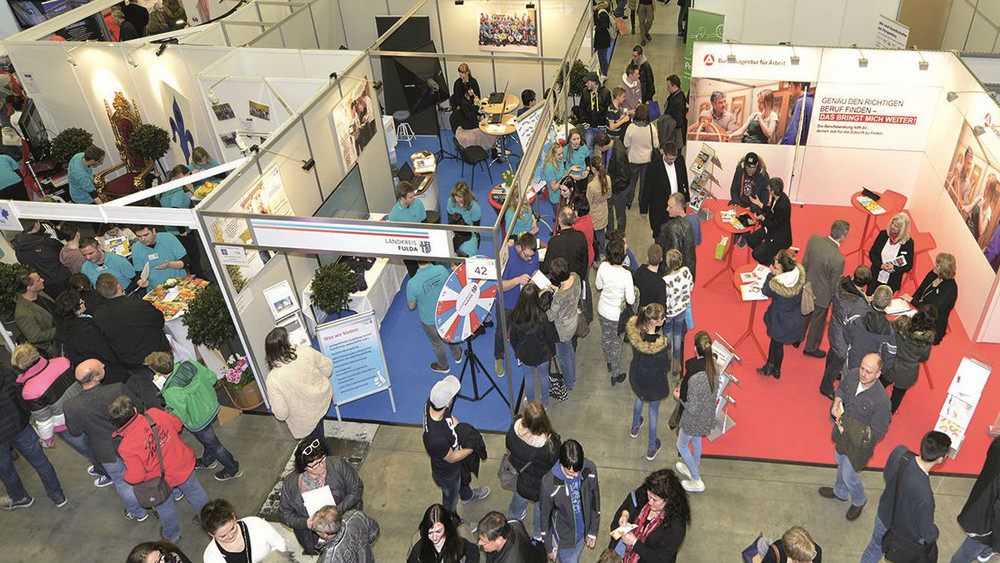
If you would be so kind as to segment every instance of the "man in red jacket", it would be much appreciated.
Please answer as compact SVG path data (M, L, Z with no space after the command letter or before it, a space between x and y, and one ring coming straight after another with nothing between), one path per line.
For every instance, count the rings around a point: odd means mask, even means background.
M134 485L155 479L162 474L168 485L173 488L173 493L166 501L155 507L162 524L161 536L175 543L181 536L174 500L186 497L197 515L209 499L194 473L195 459L194 452L178 437L183 425L179 418L158 408L150 408L143 414L139 414L128 396L123 394L113 401L108 410L108 417L113 426L118 429L113 435L122 438L117 450L126 467L124 480ZM160 452L159 456L150 421L156 426ZM162 454L162 468L159 462Z

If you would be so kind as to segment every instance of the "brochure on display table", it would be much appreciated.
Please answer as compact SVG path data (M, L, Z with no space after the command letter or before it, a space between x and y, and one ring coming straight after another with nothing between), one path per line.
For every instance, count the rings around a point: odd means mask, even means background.
M963 357L948 390L948 394L939 414L939 419L934 429L947 434L952 440L950 457L955 458L961 446L984 388L991 373L992 368L980 361L969 357Z

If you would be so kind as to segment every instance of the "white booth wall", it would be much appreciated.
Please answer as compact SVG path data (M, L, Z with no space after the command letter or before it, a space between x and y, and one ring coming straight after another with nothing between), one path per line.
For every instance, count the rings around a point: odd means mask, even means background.
M796 45L848 45L873 46L880 14L896 20L901 0L842 0L838 1L820 0L697 0L696 9L725 14L724 39L745 43L775 44L783 42L790 42Z
M952 50L974 52L995 53L1000 52L1000 2L989 0L951 0L951 6L941 45L941 50Z

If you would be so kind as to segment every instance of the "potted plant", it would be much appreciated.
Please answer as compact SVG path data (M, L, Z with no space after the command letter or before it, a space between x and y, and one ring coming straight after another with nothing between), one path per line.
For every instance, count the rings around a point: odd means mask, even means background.
M219 287L215 283L200 291L189 304L187 311L181 320L188 331L188 337L195 345L202 345L219 351L226 360L228 368L222 384L234 405L242 410L250 410L263 404L263 397L247 360L238 344L236 329Z
M87 148L93 145L93 135L85 130L80 128L71 127L64 130L56 135L51 144L51 155L64 165L67 165L72 157L78 153L84 152Z
M315 273L311 283L312 297L312 303L327 314L327 321L331 318L339 318L351 314L348 309L350 294L356 290L358 282L358 275L344 261L321 266Z
M589 71L583 62L577 59L568 70L569 78L569 95L574 99L574 103L578 103L585 89L585 80ZM556 77L555 82L556 91L561 93L564 72L559 72Z
M167 154L170 148L170 136L166 130L158 126L148 123L144 123L137 126L134 131L131 138L131 146L136 155L144 159L155 162Z
M4 263L0 262L0 317L6 326L13 326L13 313L18 295L16 283L16 278L26 270L26 267L18 263Z

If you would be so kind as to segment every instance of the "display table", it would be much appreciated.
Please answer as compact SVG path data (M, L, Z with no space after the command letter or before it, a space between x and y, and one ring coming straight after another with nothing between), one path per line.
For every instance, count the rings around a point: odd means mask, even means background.
M865 243L868 238L874 217L888 213L890 211L878 205L872 206L865 206L859 199L864 195L862 191L858 191L851 196L850 201L853 207L864 214L865 220L863 230L862 228L858 248L850 251L844 256L846 257L856 253L861 253L861 262L864 262L865 250Z
M749 318L746 331L736 340L733 346L734 349L747 339L752 340L762 357L766 360L767 356L753 329L758 302L765 301L769 301L769 299L761 294L758 298L744 298L743 292L738 289L745 284L742 280L743 274L747 274L752 273L757 266L756 264L748 264L733 270L732 280L740 296L740 300L745 303L749 301L751 305Z
M377 320L381 323L407 274L405 267L400 259L378 258L370 269L365 272L366 290L350 294L349 309L360 313L374 310ZM311 282L302 292L302 309L309 332L314 335L318 321L311 300Z
M511 114L503 116L500 123L496 124L490 124L489 118L483 118L479 123L479 129L483 132L493 136L505 137L516 132L514 125L515 116Z
M420 200L427 211L438 211L439 207L439 189L436 179L436 164L429 172L421 173L414 173L414 180L417 189L416 194L416 198ZM426 151L417 151L410 155L410 168L415 168L412 161L416 158L422 158L433 155L426 154Z
M497 184L489 190L488 199L490 204L498 213L506 200L510 188L502 182ZM531 206L540 190L534 185L530 185L527 191L527 203Z
M713 221L723 232L728 234L727 244L724 258L726 265L702 285L705 287L714 280L727 273L734 275L737 271L733 265L733 256L735 252L734 235L752 232L758 228L756 224L742 228L738 228L730 222L723 219L723 214L728 211L733 211L738 216L744 213L750 213L750 210L736 206L730 206L720 210L713 215Z
M226 367L222 357L214 350L201 345L197 346L189 340L187 327L181 322L189 304L198 293L211 283L189 275L172 288L168 288L162 285L150 290L143 298L163 313L165 322L164 331L171 346L175 361L188 360L200 361L218 374Z
M485 98L481 100L480 111L485 114L505 114L514 112L520 104L517 96L506 92L503 103L491 104L485 102L489 99Z

